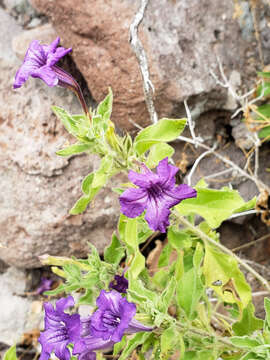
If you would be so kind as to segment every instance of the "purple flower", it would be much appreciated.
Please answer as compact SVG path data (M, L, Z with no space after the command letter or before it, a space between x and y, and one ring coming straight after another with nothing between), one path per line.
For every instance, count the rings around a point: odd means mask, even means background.
M77 314L70 315L64 312L64 310L70 307L74 307L74 300L72 296L68 296L70 297L60 299L56 302L56 306L55 310L53 306L50 302L44 303L45 315L45 327L44 331L40 334L39 341L42 347L42 351L41 353L40 360L48 360L52 351L61 360L70 360L70 352L66 346L70 343L74 343L80 340L80 316Z
M46 291L50 290L53 282L54 281L48 278L42 277L41 280L41 282L38 288L36 289L35 294L41 294Z
M58 85L72 90L77 96L81 104L86 115L90 118L87 106L86 104L80 87L73 77L62 69L55 65L59 60L72 50L71 48L66 49L63 47L58 47L60 40L59 36L49 45L41 45L38 40L33 40L30 45L27 51L22 65L16 73L13 88L19 88L25 83L30 76L42 79L48 86L52 87Z
M30 45L27 51L22 65L19 69L16 74L14 83L13 87L18 88L22 86L30 76L42 79L49 87L55 86L63 80L59 76L55 70L55 64L63 57L73 49L70 48L66 49L62 47L57 47L61 39L58 37L49 45L41 45L38 40L33 40Z
M113 289L121 293L126 293L128 288L128 280L123 276L125 275L115 275L114 279L111 283L110 281L109 288L112 289Z
M90 336L103 339L104 341L119 342L125 333L132 332L130 333L141 331L150 331L154 328L147 327L132 319L136 313L136 305L127 301L126 299L122 297L120 293L114 290L110 292L106 292L102 290L96 302L98 309L91 317L90 322Z
M128 188L120 197L121 212L128 217L134 218L142 214L145 209L146 211L145 219L148 223L150 228L155 231L158 230L162 232L166 232L166 228L169 224L169 220L170 208L181 202L183 200L189 198L196 197L196 190L185 184L175 186L175 175L179 169L172 165L168 164L168 158L164 158L157 166L157 173L155 173L150 170L143 164L142 166L143 170L141 174L130 170L128 176L131 182L138 186L138 188Z

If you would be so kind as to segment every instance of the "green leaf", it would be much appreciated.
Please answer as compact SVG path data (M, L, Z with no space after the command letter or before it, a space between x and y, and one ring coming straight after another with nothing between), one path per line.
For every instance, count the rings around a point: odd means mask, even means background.
M113 98L113 96L111 88L109 88L109 93L102 102L98 105L97 110L97 114L101 115L102 119L106 121L108 121L110 118L112 110Z
M216 360L217 358L215 354L210 350L204 350L200 351L191 351L185 352L183 359L180 360Z
M257 318L254 314L254 306L251 301L250 301L247 306L243 309L242 318L241 320L233 324L232 328L235 334L239 336L248 335L252 334L254 331L262 329L263 325L263 320Z
M174 325L172 325L172 326L163 331L163 332L160 338L160 347L161 351L160 358L163 359L168 359L171 354L179 347L179 339L181 336Z
M156 167L161 160L167 157L170 158L171 158L174 153L174 148L167 144L162 142L163 143L158 143L154 145L150 148L150 150L149 154L147 158L146 165L147 167L152 168Z
M113 174L113 162L112 157L108 155L102 159L99 169L95 172L88 175L86 177L83 181L82 186L82 191L86 194L78 200L70 211L70 214L76 215L82 213L90 202L95 196L101 188L105 185L107 181Z
M105 248L104 255L104 260L109 263L116 265L118 265L125 254L125 251L118 238L114 232L112 236L111 244Z
M78 304L79 305L92 305L94 302L93 292L92 289L87 289L84 295L80 297Z
M257 112L260 114L256 114L256 118L259 120L265 120L265 118L269 119L270 117L270 104L266 104L262 105L258 107L257 108ZM270 82L269 85L270 87Z
M236 337L231 337L230 340L232 343L234 345L241 348L246 348L248 349L256 347L262 344L256 339L252 338L251 338L247 336L240 336L242 337L234 336Z
M256 94L257 96L261 96L263 92L264 95L262 96L267 97L270 93L270 82L266 82L263 84L259 84L259 86L257 88Z
M203 188L197 188L197 198L187 199L181 202L176 208L182 215L192 215L197 214L203 217L207 222L211 228L217 228L220 224L234 213L234 211L246 205L245 203L237 191L225 187L220 190L209 189Z
M162 267L170 265L169 264L170 258L172 250L173 250L171 245L168 242L163 248L160 255L158 263L158 267Z
M91 191L91 187L95 174L96 173L91 173L89 174L83 179L82 186L81 185L82 190L85 195L89 195Z
M159 304L158 308L159 308L161 312L167 312L167 310L170 305L173 298L175 294L176 286L177 285L176 282L175 278L171 278L166 288L161 295Z
M270 330L270 299L265 297L264 300L264 306L266 315L265 318L265 324Z
M61 108L57 106L52 106L52 109L55 114L62 122L67 131L71 134L75 136L78 134L78 128L76 123L72 117L68 112Z
M77 200L77 201L69 212L71 213L69 214L75 215L80 214L85 211L87 207L91 200L91 198L87 196L82 196L81 198Z
M270 135L270 126L267 126L260 130L258 134L259 138L268 138Z
M182 230L183 231L178 230L176 227L170 226L168 230L168 241L169 243L174 249L179 250L189 248L192 246L193 242L190 235L186 232Z
M242 307L246 307L251 300L251 291L250 287L247 283L243 274L239 269L237 261L231 256L223 253L215 249L211 246L205 244L205 255L203 267L203 274L204 272L206 286L212 288L218 295L223 301L230 303L237 303L241 300ZM218 286L212 285L218 280L222 282L222 286ZM226 288L226 284L230 284L231 289Z
M170 119L164 118L160 120L155 124L148 127L140 131L135 139L134 143L135 149L139 155L140 155L147 151L152 146L158 143L172 141L176 139L181 133L184 129L186 123L186 119Z
M3 360L17 360L16 349L16 344L11 347L5 352Z
M135 218L128 218L126 219L125 234L125 238L124 240L127 245L132 248L134 252L138 249L138 242L137 219Z
M146 332L139 332L131 339L127 341L127 344L118 360L127 360L128 358L128 357L135 348L144 343L151 334L152 333Z
M132 301L140 303L148 300L148 301L155 304L158 298L158 294L146 288L141 280L137 278L137 279L131 276L129 272L128 273L129 277L128 278L129 281L128 294L131 295L131 299Z
M127 341L127 337L128 336L124 335L121 341L117 343L114 344L113 353L114 357L115 356L126 346Z
M253 209L255 207L257 199L256 196L254 197L239 208L233 211L235 212L232 213L239 213L247 211Z
M143 255L138 251L135 254L135 255L129 268L128 273L130 273L132 277L136 279L143 270L145 267L145 259Z
M197 306L203 294L203 285L201 281L200 277L196 268L192 268L185 273L184 273L177 285L177 301L180 307L184 309L185 312L189 319L193 320L194 318Z
M77 154L91 150L93 147L94 143L93 142L91 143L77 143L69 146L56 152L57 155L62 156L70 156L76 154Z
M270 80L270 72L258 72L257 74L261 77L265 78L269 78Z
M200 267L202 260L204 256L204 251L203 247L201 243L197 242L195 251L193 257L193 264L194 268L198 269Z

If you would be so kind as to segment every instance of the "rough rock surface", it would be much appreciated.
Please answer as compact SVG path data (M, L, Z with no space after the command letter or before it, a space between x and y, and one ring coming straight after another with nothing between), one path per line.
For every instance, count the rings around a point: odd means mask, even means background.
M33 301L23 296L24 294L26 283L26 277L24 272L11 267L5 273L0 275L0 286L1 290L0 303L0 342L10 346L19 341L25 332L32 331L40 328L43 322L42 302L37 300Z
M161 0L150 2L140 32L149 60L151 79L155 87L156 106L160 116L181 115L183 108L181 104L184 98L191 97L200 113L212 109L227 108L227 92L218 85L208 72L212 69L218 74L216 54L218 55L225 68L229 70L227 74L229 79L231 72L241 72L244 76L243 83L254 73L256 61L256 42L251 45L250 40L254 41L252 23L238 20L235 14L234 0L220 1L218 7L215 0L189 0L175 1ZM114 112L114 119L122 129L130 127L129 118L143 125L149 119L144 106L141 78L136 60L128 42L129 26L140 3L138 0L82 1L68 0L64 1L52 0L32 0L32 4L41 12L47 15L62 38L65 45L73 47L73 59L84 76L95 99L100 102L107 91L108 86L112 86L115 95ZM253 18L247 6L246 12L249 20Z
M11 47L12 37L19 36L22 30L7 13L0 9L0 29L4 41L0 43L0 69L1 73L0 86L0 170L1 174L0 181L1 192L0 199L0 243L5 247L0 249L0 258L7 263L18 267L27 268L40 266L38 256L44 254L86 256L88 249L87 242L92 242L101 251L110 240L111 234L115 225L118 211L118 204L117 195L106 189L98 197L95 203L95 211L90 207L87 212L79 216L69 216L68 212L81 194L80 185L82 178L98 166L97 159L85 156L81 156L70 159L58 157L55 153L69 138L64 128L52 113L50 105L57 104L75 113L82 112L75 96L66 89L56 88L49 89L42 81L35 79L29 79L25 85L16 91L12 89L12 84L15 73L21 63L15 56ZM39 37L41 41L47 33L43 27L39 30ZM30 39L29 33L20 36ZM33 37L37 36L35 28Z

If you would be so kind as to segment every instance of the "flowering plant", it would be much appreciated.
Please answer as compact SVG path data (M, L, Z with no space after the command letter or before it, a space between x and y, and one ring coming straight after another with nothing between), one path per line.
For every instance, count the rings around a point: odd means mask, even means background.
M83 194L70 211L71 215L82 213L111 177L123 171L131 182L117 189L121 211L117 229L112 236L111 243L104 251L103 261L93 246L87 259L80 259L46 256L41 257L42 264L53 265L52 270L65 280L58 288L46 292L47 295L61 295L54 305L50 302L44 303L45 324L39 338L41 346L41 360L49 360L53 353L60 360L78 359L82 360L103 359L107 351L113 351L113 357L123 360L127 359L133 354L136 359L232 359L270 359L270 300L265 298L266 317L264 321L255 317L251 289L238 265L249 271L270 291L269 283L247 264L219 242L219 236L216 230L220 224L232 215L255 207L256 198L245 203L237 191L225 187L220 190L211 190L203 179L193 188L185 184L176 185L176 175L179 170L172 160L174 149L167 143L177 139L186 126L186 119L172 119L164 118L140 131L133 140L129 134L122 136L117 135L111 117L113 98L111 89L106 98L93 110L87 108L79 86L72 76L56 66L57 61L71 50L58 47L59 38L49 45L41 45L36 39L31 43L21 67L16 74L14 88L20 87L29 76L41 78L49 86L63 86L74 91L82 105L83 115L72 115L57 106L52 109L76 142L57 152L58 156L70 156L85 152L100 155L100 167L85 177L82 184ZM158 257L157 269L148 269L141 245L158 237L166 232L166 241ZM77 308L86 305L92 307L87 317L82 317ZM16 359L14 347L6 353L6 359Z

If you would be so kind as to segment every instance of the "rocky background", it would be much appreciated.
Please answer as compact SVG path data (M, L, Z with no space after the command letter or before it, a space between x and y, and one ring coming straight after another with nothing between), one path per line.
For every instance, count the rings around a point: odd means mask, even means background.
M90 206L83 215L70 216L68 211L79 197L81 180L98 165L98 158L79 156L68 159L58 157L54 154L68 139L68 135L49 108L56 104L74 113L80 112L80 107L72 93L60 88L49 88L39 80L29 79L24 86L16 91L12 89L13 78L23 58L30 41L36 38L46 44L60 35L62 46L73 48L73 52L62 63L80 82L89 105L93 106L105 97L108 87L112 87L114 95L113 120L120 131L137 132L134 122L143 127L150 123L144 100L141 77L137 61L131 50L129 42L129 27L140 1L130 0L64 0L0 0L0 110L0 242L3 246L0 250L0 348L15 343L24 332L34 341L41 323L42 299L38 296L26 296L25 292L31 292L38 285L42 272L38 256L45 254L82 257L87 254L89 241L95 245L101 252L109 240L116 223L119 209L117 195L105 188L95 200L95 207ZM241 116L231 121L231 114L239 107L226 88L221 87L210 74L211 70L218 75L217 56L223 65L227 77L239 92L244 93L254 87L257 71L270 63L270 6L268 1L226 0L216 0L151 0L139 33L148 57L151 79L155 87L155 104L159 117L185 117L183 100L187 99L196 125L196 133L206 139L210 146L217 138L220 142L220 152L242 167L246 160L241 148L250 149L249 133L241 121ZM223 243L232 248L270 232L268 227L255 216L225 223L220 230ZM185 175L202 151L178 142L176 146L175 161L179 164ZM220 182L212 181L211 186L220 187L231 182L246 200L257 194L256 186L250 181L231 179L229 175ZM224 165L210 155L202 161L193 178L193 184L202 176L224 169ZM269 160L270 150L267 144L261 148L259 178L270 186ZM264 242L258 247L250 249L247 255L257 262L266 262L270 254L270 240ZM121 179L113 179L115 186Z

